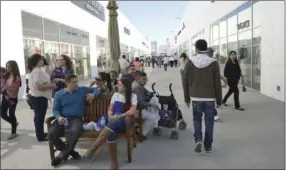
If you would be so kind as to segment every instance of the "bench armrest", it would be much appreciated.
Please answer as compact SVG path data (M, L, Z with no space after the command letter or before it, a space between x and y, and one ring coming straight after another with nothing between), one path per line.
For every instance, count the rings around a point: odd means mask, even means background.
M45 122L47 125L47 129L49 129L51 127L52 121L56 119L54 116L53 116L46 118Z

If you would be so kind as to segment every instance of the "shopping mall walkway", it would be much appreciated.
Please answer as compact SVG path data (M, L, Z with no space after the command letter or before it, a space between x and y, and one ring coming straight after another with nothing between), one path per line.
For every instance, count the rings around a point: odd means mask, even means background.
M212 154L196 155L193 150L194 146L191 110L186 108L183 101L178 69L169 69L167 73L159 69L155 69L149 77L149 87L152 82L156 81L156 90L162 95L169 95L168 84L172 81L174 92L188 125L186 130L180 132L180 138L176 141L172 140L168 138L168 129L164 130L164 134L160 137L153 137L151 133L148 140L142 144L139 144L133 153L133 163L127 164L126 141L120 141L118 145L119 150L118 155L121 169L184 169L188 168L195 169L232 169L247 168L252 169L261 168L265 169L270 168L280 169L284 168L284 103L249 90L245 93L241 93L241 105L247 110L243 112L233 110L232 97L229 101L229 107L219 110L219 115L223 120L215 124L214 144ZM33 114L28 108L25 103L21 102L16 113L20 122L19 129L20 136L12 141L5 141L10 131L7 122L1 121L1 168L5 169L8 168L51 168L47 143L37 143L34 136L33 119ZM108 168L108 160L107 147L104 147L98 155L94 162L82 161L70 161L58 168L65 169L70 168L75 169L84 169L88 168L97 169L104 169ZM78 145L78 152L83 153L88 147L91 141L85 140L81 140Z

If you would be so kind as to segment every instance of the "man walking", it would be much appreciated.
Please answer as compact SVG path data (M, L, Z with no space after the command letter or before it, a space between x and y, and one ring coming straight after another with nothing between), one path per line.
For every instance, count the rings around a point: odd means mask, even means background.
M211 58L207 55L207 42L201 39L197 40L195 44L197 55L193 57L186 63L184 71L184 95L187 106L189 106L191 100L192 100L193 114L193 123L195 131L194 134L194 138L196 143L195 152L199 153L202 152L202 140L206 152L210 152L212 150L213 136L214 123L215 107L215 101L219 107L222 102L222 93L220 77L220 69L218 64L215 59ZM204 112L205 128L205 137L203 142L202 138L202 118Z
M213 58L214 53L214 49L210 47L207 49L207 53L209 57ZM222 85L222 87L226 87L227 82L226 81L223 75L221 73L220 75L220 79L225 83ZM220 120L220 118L217 114L217 110L215 108L215 115L214 120L216 121Z

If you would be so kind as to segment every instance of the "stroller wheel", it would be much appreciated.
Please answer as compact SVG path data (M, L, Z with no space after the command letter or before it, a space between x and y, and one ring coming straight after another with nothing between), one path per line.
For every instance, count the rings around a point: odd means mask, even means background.
M179 125L179 129L181 130L185 130L187 126L186 122L184 120L180 122Z
M161 134L161 129L159 128L154 128L153 131L153 135L156 136L160 136Z
M170 138L173 139L177 140L179 137L179 132L177 131L172 131L170 134Z

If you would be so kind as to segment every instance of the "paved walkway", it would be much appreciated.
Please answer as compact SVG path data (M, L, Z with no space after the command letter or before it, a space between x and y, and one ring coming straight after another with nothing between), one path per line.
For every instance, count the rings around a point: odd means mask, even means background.
M172 82L174 92L188 126L185 131L180 131L180 138L176 141L172 140L168 138L169 129L164 129L164 134L160 137L155 137L151 134L146 142L137 146L133 153L133 161L130 165L127 162L126 145L125 141L119 141L118 148L118 155L121 169L185 169L189 168L194 169L234 169L247 168L252 169L269 168L280 169L284 168L284 110L284 103L262 95L256 92L248 90L246 93L241 93L241 105L247 110L243 112L233 110L233 102L232 97L229 101L229 108L224 108L219 110L219 115L223 121L215 123L214 142L212 154L203 154L199 155L194 153L193 131L192 122L191 110L185 107L182 96L181 82L179 76L179 70L174 68L165 72L160 69L155 69L149 76L149 87L152 82L156 81L156 90L162 95L169 95L168 84ZM17 111L17 115L19 123L19 137L11 141L6 140L9 134L10 128L8 124L1 120L1 168L19 168L23 169L27 168L53 168L50 166L49 151L47 143L38 143L35 139L33 123L33 114L28 108L24 102L20 102ZM89 161L70 161L57 168L65 169L69 168L74 169L104 169L108 168L108 160L107 147L104 147L93 162ZM82 154L91 145L90 141L85 139L78 143L77 150ZM50 109L47 115L51 115Z

